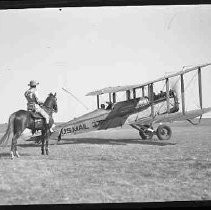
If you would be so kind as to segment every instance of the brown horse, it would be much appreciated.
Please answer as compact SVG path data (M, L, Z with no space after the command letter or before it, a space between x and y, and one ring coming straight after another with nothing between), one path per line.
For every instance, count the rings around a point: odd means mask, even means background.
M50 136L50 128L54 122L52 116L53 112L57 112L58 111L57 104L56 93L54 94L50 93L44 103L42 107L49 115L50 117L50 122L47 126L46 121L41 114L30 111L22 110L17 111L10 115L9 120L8 126L6 132L2 138L0 140L0 145L2 145L6 146L9 140L12 139L11 148L11 159L13 159L15 154L15 156L19 157L19 155L17 149L17 140L21 135L23 131L27 128L32 130L32 133L34 133L38 130L41 130L42 135L41 136L42 143L41 148L42 155L44 155L44 145L45 147L46 155L48 155L48 140Z

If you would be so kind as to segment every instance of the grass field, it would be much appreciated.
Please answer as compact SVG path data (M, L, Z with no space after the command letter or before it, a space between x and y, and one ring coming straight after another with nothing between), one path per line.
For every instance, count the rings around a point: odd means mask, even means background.
M21 157L10 160L9 155L10 145L6 148L0 148L0 205L15 204L49 204L72 203L95 203L140 202L175 201L211 200L211 120L202 120L201 126L193 126L186 123L171 124L173 133L171 140L167 141L159 141L156 136L152 141L141 140L136 130L127 127L120 129L115 129L85 134L66 140L61 141L58 145L56 140L51 139L50 144L50 156L41 156L40 147L31 142L20 139L18 149ZM3 133L5 127L0 129Z

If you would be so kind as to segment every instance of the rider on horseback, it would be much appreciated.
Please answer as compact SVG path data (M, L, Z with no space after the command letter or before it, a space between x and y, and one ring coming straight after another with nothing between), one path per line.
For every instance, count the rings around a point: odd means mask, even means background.
M33 80L32 79L28 85L31 87L24 93L24 94L27 100L27 110L30 111L35 111L41 114L46 120L47 125L49 125L50 118L48 114L45 110L41 108L41 105L44 103L38 99L38 93L36 87L39 83ZM53 131L52 127L56 126L53 124L50 130L52 133Z

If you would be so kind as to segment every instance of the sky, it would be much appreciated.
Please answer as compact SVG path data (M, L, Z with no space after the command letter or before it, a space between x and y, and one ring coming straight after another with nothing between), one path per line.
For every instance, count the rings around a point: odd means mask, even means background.
M55 122L66 122L96 108L96 98L92 96L85 96L88 92L110 86L126 85L143 83L163 76L167 73L172 73L182 70L183 66L202 64L211 62L211 5L201 5L177 6L142 6L114 7L62 8L61 12L59 8L0 10L0 92L1 99L0 108L0 123L7 123L10 114L20 109L26 109L26 100L23 93L27 90L29 80L36 80L40 83L37 88L40 98L43 102L50 92L57 92L58 104L58 112L54 116ZM203 103L205 107L211 106L210 89L211 67L207 67L202 73L203 87ZM63 86L87 106L88 110L70 95L62 90ZM193 86L190 92L191 97L185 100L190 104L192 96L198 93Z

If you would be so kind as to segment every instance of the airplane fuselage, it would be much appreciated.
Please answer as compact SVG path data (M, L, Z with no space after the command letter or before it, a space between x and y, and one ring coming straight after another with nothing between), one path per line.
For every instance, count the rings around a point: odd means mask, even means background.
M125 124L129 124L133 121L137 120L141 118L148 117L151 115L151 103L145 98L137 98L129 100L118 102L112 105L111 109L97 109L91 112L74 119L68 122L67 125L62 128L60 134L61 137L68 135L80 134L81 133L99 130L103 130L117 127L121 126ZM153 101L154 111L156 115L163 114L167 112L166 99L165 97L161 98ZM169 98L171 106L170 107L170 112L172 113L178 111L178 104L177 99L174 95Z

